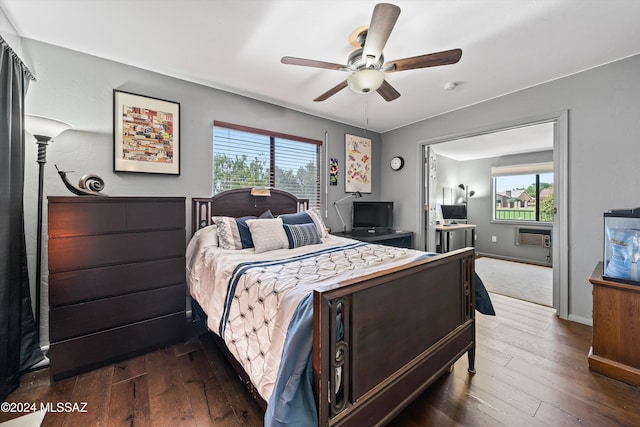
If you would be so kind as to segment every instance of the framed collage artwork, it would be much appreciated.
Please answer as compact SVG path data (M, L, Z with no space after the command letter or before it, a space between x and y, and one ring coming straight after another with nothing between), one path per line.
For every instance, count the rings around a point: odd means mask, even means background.
M135 172L176 175L180 175L180 103L114 90L114 122L113 126L114 136L114 172Z

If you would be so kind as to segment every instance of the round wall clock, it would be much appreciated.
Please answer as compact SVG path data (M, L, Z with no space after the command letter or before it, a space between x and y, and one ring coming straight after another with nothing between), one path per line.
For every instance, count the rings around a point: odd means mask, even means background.
M404 160L401 156L396 156L391 159L390 164L391 168L395 171L397 171L403 168L404 164Z

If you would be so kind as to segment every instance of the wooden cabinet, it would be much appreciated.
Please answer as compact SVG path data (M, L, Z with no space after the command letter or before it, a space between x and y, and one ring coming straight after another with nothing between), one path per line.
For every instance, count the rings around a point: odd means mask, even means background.
M413 232L391 231L371 233L364 231L362 232L340 233L333 233L334 235L361 241L378 244L403 248L413 248Z
M185 331L186 286L185 259L185 199L156 197L48 197L48 254L49 276L50 373L55 381L93 368L183 340Z
M593 330L592 345L589 355L589 368L596 372L636 386L640 386L640 286L621 283L602 279L603 263L599 261L590 279L593 286Z

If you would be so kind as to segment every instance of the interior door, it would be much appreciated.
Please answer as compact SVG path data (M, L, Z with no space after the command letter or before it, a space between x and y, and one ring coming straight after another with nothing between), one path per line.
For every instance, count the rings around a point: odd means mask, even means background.
M424 250L428 252L436 252L436 220L437 222L436 197L437 169L436 154L430 146L426 146L425 149L425 178L425 207L424 211L425 219L424 223L425 225L425 246Z

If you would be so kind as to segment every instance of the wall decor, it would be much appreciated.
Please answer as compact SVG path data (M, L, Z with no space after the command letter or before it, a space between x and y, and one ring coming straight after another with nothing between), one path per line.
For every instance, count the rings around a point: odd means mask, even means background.
M180 175L180 103L114 90L114 172L137 172L176 175Z
M351 193L355 192L366 193L371 193L371 139L369 139L345 133L345 192Z
M330 158L329 177L329 184L332 186L337 186L338 182L338 159L334 158Z
M62 171L55 165L54 165L65 186L74 194L83 196L87 195L104 196L108 194L100 192L104 189L104 180L96 174L87 174L83 176L80 179L77 187L72 184L67 175L71 171Z

